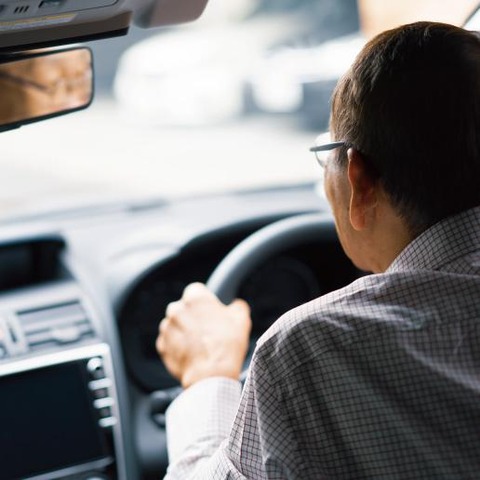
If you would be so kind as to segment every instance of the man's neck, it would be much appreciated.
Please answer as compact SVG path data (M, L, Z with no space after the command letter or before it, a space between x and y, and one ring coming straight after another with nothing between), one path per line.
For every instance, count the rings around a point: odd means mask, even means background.
M372 272L377 273L382 273L386 271L391 264L415 237L411 232L403 218L397 215L393 209L384 214L381 222L377 228L377 231L373 237L371 250L372 254L371 262L372 264Z

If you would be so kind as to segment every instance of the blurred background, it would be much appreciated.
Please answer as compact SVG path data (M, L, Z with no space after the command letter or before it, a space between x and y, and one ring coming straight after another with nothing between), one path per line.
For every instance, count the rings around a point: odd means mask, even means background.
M380 31L408 22L427 19L462 24L477 4L477 0L304 0L211 0L202 18L193 24L150 30L132 29L127 36L88 43L94 54L96 98L88 110L1 134L0 217L17 218L19 213L65 209L82 205L128 198L154 198L188 195L235 189L272 187L283 184L318 181L320 172L308 150L317 134L328 130L329 99L339 77L345 72L366 40Z

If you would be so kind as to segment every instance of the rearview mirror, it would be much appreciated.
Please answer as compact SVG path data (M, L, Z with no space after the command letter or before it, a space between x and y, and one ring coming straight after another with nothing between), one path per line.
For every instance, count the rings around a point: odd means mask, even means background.
M16 54L0 57L0 130L7 130L48 118L72 112L85 108L91 103L93 96L93 68L91 51L87 48L82 47L61 50L45 51L23 54Z

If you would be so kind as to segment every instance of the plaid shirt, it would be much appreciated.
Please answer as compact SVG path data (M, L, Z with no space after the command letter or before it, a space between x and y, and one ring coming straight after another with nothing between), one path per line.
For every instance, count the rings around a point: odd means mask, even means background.
M217 378L204 380L184 392L172 405L166 415L170 461L168 479L353 479L480 479L480 206L437 223L409 244L385 273L363 277L345 288L323 296L284 315L259 340L244 390L235 381Z

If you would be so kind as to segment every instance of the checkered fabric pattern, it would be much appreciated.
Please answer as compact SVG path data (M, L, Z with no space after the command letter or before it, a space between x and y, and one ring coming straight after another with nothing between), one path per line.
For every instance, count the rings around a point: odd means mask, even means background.
M168 479L300 479L383 479L393 480L420 479L480 479L480 211L479 207L440 222L415 239L397 258L385 274L366 276L343 288L293 310L279 319L259 341L239 406L235 382L225 379L209 379L190 388L172 405L167 424L169 440L177 435L183 435L171 457ZM196 428L198 418L204 419L204 428ZM183 434L176 430L183 422Z

